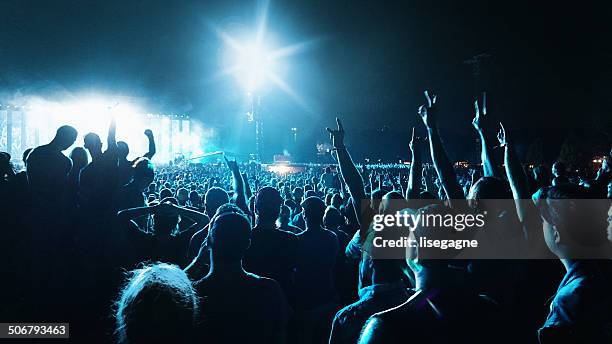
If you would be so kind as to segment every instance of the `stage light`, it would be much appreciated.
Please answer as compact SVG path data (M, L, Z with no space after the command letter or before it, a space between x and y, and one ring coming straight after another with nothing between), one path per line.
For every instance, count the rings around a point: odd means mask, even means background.
M204 127L196 121L190 119L187 115L176 116L152 114L144 110L135 99L127 97L93 94L77 95L69 98L55 99L48 99L40 97L28 97L24 100L26 131L29 138L26 146L31 147L38 141L40 145L49 142L53 137L57 128L62 125L67 124L76 128L79 135L74 145L64 152L68 154L74 147L83 145L83 136L90 132L98 134L105 145L111 118L115 118L117 126L116 137L117 141L126 141L130 148L129 159L134 159L148 151L148 140L144 133L144 129L152 129L157 143L157 152L154 158L154 162L165 163L181 155L188 158L194 155L201 155L210 147L209 143L215 135L215 130Z
M259 43L255 42L245 46L245 47L237 52L236 63L236 74L245 88L249 93L258 90L266 79L269 74L273 73L273 62L265 48Z

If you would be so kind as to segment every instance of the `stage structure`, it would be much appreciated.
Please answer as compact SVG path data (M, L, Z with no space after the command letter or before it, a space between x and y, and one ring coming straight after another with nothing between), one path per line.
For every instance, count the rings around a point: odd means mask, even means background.
M27 106L23 107L8 105L0 105L0 151L8 152L14 161L19 162L23 153L26 149L50 142L59 126L66 124L74 126L79 131L79 136L73 147L83 146L83 136L91 131L97 133L105 144L110 117L115 116L117 123L117 141L126 141L131 149L128 158L134 158L145 153L148 148L148 142L143 130L149 129L153 131L156 142L157 151L153 162L165 163L178 158L188 159L192 157L204 154L204 137L210 135L199 122L192 120L188 114L158 114L117 111L109 109L97 113L89 109L81 113L75 114L73 110L60 114L55 113L51 107L48 113L38 111ZM72 147L64 152L69 156Z

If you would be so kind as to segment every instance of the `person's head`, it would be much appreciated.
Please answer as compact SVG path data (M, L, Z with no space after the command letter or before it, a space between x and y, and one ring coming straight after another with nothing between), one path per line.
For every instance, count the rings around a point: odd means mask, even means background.
M166 214L162 212L156 212L153 216L154 231L156 236L163 237L168 237L177 230L177 227L180 220L180 216L173 214ZM176 198L172 197L162 198L159 204L169 203L175 206L179 206Z
M543 188L533 195L533 200L540 213L545 242L550 250L560 258L576 258L595 253L598 248L607 243L607 232L603 229L607 226L605 222L607 207L601 200L592 200L589 191L581 186L570 184L562 184L562 185Z
M304 196L304 199L311 197L316 197L317 195L315 191L311 189L307 191L306 192Z
M567 173L567 169L565 164L564 163L560 161L557 161L553 164L552 169L552 173L554 177L558 177L563 176Z
M184 271L177 266L164 263L158 263L128 272L125 285L120 292L119 299L116 303L116 310L115 317L117 341L121 343L149 343L153 342L168 343L186 343L190 341L198 315L198 297L189 279Z
M133 171L134 171L132 183L137 186L138 189L143 191L153 182L155 173L153 165L148 158L140 157L133 165Z
M330 166L326 166L324 171L327 175L328 174L332 172L332 170Z
M283 200L279 193L275 188L269 187L263 187L257 194L255 201L255 211L257 215L260 222L274 222L278 218L280 211L280 207L283 203Z
M406 251L406 259L410 268L417 277L417 286L419 283L419 275L442 276L448 272L448 268L451 262L461 253L462 249L444 249L440 247L430 246L409 245ZM456 230L452 227L445 227L443 221L419 221L413 230L409 232L410 239L415 240L419 242L420 238L425 238L429 240L438 240L440 241L449 239L456 240L468 240L473 239L474 231L468 230ZM438 217L454 216L458 213L451 208L441 204L433 204L416 210L423 217L429 217L433 218Z
M27 158L32 150L34 149L32 148L28 148L23 152L22 157L22 161L24 164L25 165L27 161Z
M320 228L323 222L323 217L325 213L326 207L324 202L320 198L315 196L311 196L306 198L301 204L303 208L303 214L307 229L315 229Z
M400 210L405 208L407 206L407 202L405 200L404 196L400 193L396 191L392 191L386 193L382 198L381 202L379 206L379 213L393 213Z
M157 189L157 184L154 182L153 182L149 184L147 191L149 193L155 193Z
M482 177L472 186L468 195L468 199L472 207L489 213L496 218L501 212L512 210L507 208L512 204L509 202L504 202L499 200L508 200L512 199L512 193L508 182L495 177ZM515 208L513 204L511 208Z
M11 160L11 156L9 153L5 152L0 152L0 181L4 181L15 175L15 170L10 160Z
M380 204L383 197L386 193L387 192L381 189L374 189L376 190L372 191L371 198L371 208L377 212L378 212L380 208Z
M186 205L188 200L189 200L189 191L185 188L179 188L177 191L176 196L178 203L182 206Z
M163 188L160 192L159 194L159 198L162 199L163 199L174 196L171 190L167 188Z
M287 205L283 205L282 204L281 209L278 219L278 223L279 222L281 226L285 226L289 224L291 215L291 210Z
M331 205L338 209L342 206L343 200L341 195L337 193L333 195L331 201Z
M102 142L100 138L96 133L90 132L91 133L87 133L84 137L84 146L90 153L94 159L101 155L102 153Z
M248 219L242 214L235 212L226 212L212 218L207 240L207 244L210 250L211 258L213 264L230 264L239 263L250 245L251 240L251 225Z
M201 203L201 198L198 192L194 190L189 193L189 200L190 204L194 207L200 207Z
M121 160L126 160L129 153L129 147L127 143L123 141L118 141L117 144L117 153L120 161Z
M331 205L332 202L331 202L333 195L331 193L327 193L325 196L325 200L324 202L326 205L327 206Z
M74 144L78 135L77 131L73 126L65 125L58 128L55 136L51 142L51 144L61 151L65 150Z
M229 203L229 196L225 190L218 187L212 187L206 193L204 202L205 204L205 211L208 216L214 215L219 207L224 204Z
M296 202L301 202L304 192L303 188L299 187L295 187L293 190L293 197Z
M323 218L323 223L324 227L331 230L335 230L346 223L345 219L338 209L332 206L328 206L325 211Z
M89 158L86 150L82 147L76 147L71 151L70 155L70 159L71 159L73 163L73 167L72 168L78 171L79 170L86 166L88 163Z

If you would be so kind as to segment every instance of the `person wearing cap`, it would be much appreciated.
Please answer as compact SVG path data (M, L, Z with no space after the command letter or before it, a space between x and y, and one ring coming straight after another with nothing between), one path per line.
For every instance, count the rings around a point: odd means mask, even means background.
M251 226L249 220L243 215L236 212L220 213L212 219L206 243L209 252L210 264L209 274L194 284L198 294L203 299L206 306L201 311L201 327L198 332L202 342L209 343L280 343L284 341L289 309L284 295L278 283L272 279L245 271L242 264L242 259L251 242Z

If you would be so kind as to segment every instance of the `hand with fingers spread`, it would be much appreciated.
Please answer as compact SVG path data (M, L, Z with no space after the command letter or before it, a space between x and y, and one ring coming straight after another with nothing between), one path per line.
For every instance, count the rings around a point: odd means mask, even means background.
M418 113L426 127L429 129L435 128L437 127L436 114L436 108L435 108L437 97L436 95L430 95L428 91L423 91L426 99L426 104L422 105L418 108Z
M329 133L332 141L333 147L337 149L339 148L341 149L345 148L344 141L344 135L345 133L341 122L339 118L336 118L337 125L337 129L332 129L328 127L326 129Z
M474 100L475 116L473 120L472 124L477 131L481 132L487 128L489 120L489 117L487 116L486 99L486 92L483 92L482 107L479 106L478 99Z
M233 171L238 169L237 161L236 160L232 161L229 160L225 154L224 156L224 160L228 168Z

